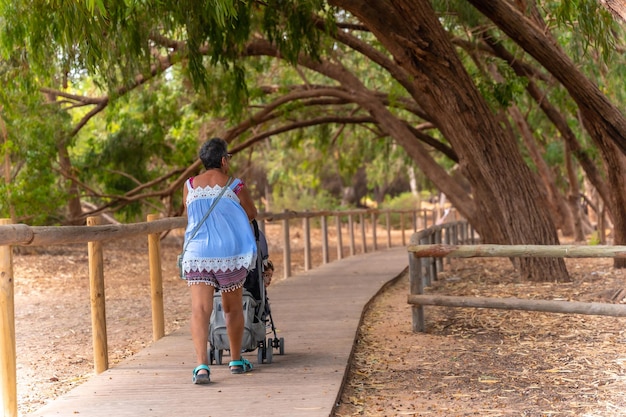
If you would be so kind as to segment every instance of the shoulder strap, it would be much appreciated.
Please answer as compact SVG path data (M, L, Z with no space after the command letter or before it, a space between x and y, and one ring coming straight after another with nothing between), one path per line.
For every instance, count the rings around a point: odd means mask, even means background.
M201 221L197 224L193 230L191 235L185 244L182 251L181 255L185 253L188 243L194 238L198 231L200 227L206 220L218 201L229 187L233 180L233 177L229 177L229 178L226 184L222 189L218 197L214 200L212 204L203 217Z

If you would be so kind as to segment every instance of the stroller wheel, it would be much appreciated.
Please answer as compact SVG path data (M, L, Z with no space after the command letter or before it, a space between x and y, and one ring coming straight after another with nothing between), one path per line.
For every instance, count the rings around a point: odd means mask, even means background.
M265 357L266 361L268 364L272 363L273 359L273 355L272 340L271 338L268 338L265 351Z
M223 350L215 348L213 351L213 355L216 363L218 365L222 365L223 351Z
M264 358L265 354L264 356L265 347L261 346L259 346L257 352L257 363L259 364L263 364Z
M284 339L282 336L279 340L279 355L284 355Z
M214 361L214 349L211 347L210 346L207 350L208 359L209 363L209 365L212 365Z

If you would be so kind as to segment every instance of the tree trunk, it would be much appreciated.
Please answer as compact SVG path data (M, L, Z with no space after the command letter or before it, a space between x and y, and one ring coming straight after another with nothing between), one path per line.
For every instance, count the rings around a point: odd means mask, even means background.
M564 157L568 179L570 186L568 200L572 217L574 229L574 235L575 241L581 242L585 242L585 235L583 227L583 217L580 202L580 189L575 169L574 168L570 148L565 143Z
M484 222L495 227L480 236L487 242L509 244L558 244L558 237L545 200L540 193L529 169L522 159L514 139L500 127L457 56L429 1L391 1L365 2L354 0L335 0L333 3L351 12L363 22L394 57L396 61L414 80L418 94L414 98L451 143L459 158L462 171L472 185L479 215L487 217ZM519 265L523 277L543 281L565 281L569 279L563 259L522 258Z
M80 190L76 181L71 181L69 186L68 195L69 193L68 208L69 212L68 221L69 225L80 225L85 224L85 220L82 216L82 209L80 195ZM62 172L64 177L69 179L74 178L73 169L69 155L65 146L65 141L61 141L58 146L59 163L61 172Z
M299 64L337 81L342 84L343 89L327 89L325 94L333 94L342 99L354 102L370 113L382 129L397 141L436 187L447 195L449 199L457 209L475 228L482 238L497 229L497 223L488 228L483 226L489 222L480 222L481 218L492 219L497 213L492 216L485 215L488 211L488 207L483 210L478 210L469 194L460 183L448 174L433 158L428 151L417 138L406 122L397 118L381 100L381 96L371 92L363 85L359 79L338 63L325 61L311 60L301 55ZM246 51L247 55L257 55L280 56L278 51L269 41L257 40L248 45ZM479 211L482 215L478 216Z
M540 153L530 127L527 121L517 106L514 105L509 108L509 113L517 126L521 136L532 159L536 167L539 178L541 179L548 194L547 199L552 211L557 228L560 228L563 236L572 236L574 233L573 217L568 205L556 186L556 179Z
M57 142L57 146L59 161L60 171L63 177L70 180L68 193L69 197L68 204L68 212L69 210L68 223L71 225L80 225L85 223L85 219L82 216L82 208L80 198L80 190L76 181L71 181L75 177L73 173L73 168L67 148L67 138L60 138ZM45 95L48 102L55 102L56 96L51 93L46 93Z
M626 156L626 119L615 105L614 106L592 81L587 78L558 46L557 42L543 29L532 22L509 2L485 0L469 0L476 8L493 22L542 65L567 89L573 100L577 103L584 126L602 153L607 169L609 185L611 189L608 197L605 201L613 217L614 231L614 244L619 245L626 243L626 213L623 209L626 205L626 181L621 160L614 155L618 149ZM615 260L614 267L626 267L626 262Z
M526 70L521 61L517 59L503 47L502 43L497 41L491 35L486 35L482 37L488 45L493 49L496 55L508 62L518 76L528 77L529 81L526 88L531 97L535 100L542 110L558 130L565 142L566 146L574 155L585 172L586 177L605 201L608 200L610 193L608 187L596 165L582 148L578 142L576 136L569 126L566 118L561 113L547 98L545 92L541 91L537 85L532 80L533 74L529 74Z

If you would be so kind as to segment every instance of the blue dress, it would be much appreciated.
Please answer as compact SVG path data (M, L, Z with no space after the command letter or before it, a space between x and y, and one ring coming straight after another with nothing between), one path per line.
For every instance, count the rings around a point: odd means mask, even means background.
M188 222L185 234L185 244L187 244L182 263L184 272L196 271L219 272L233 271L243 268L247 270L255 267L257 249L253 231L247 215L234 191L242 182L237 177L224 193L207 218L199 228L194 238L189 241L192 232L198 223L202 221L204 215L209 209L222 190L220 185L192 188L190 180L186 181L188 193L186 199Z

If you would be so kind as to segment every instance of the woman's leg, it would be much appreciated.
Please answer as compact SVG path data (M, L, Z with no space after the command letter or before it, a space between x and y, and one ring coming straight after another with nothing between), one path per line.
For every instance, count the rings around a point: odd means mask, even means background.
M209 365L207 350L207 346L208 340L210 319L213 307L213 303L214 287L203 283L199 283L191 285L191 308L192 312L191 319L191 333L197 360L197 365L205 364ZM207 373L206 369L198 372L201 373Z
M238 288L238 289L221 293L223 310L224 312L229 340L230 351L232 360L239 360L241 357L241 353L244 325L243 307L242 296L243 288Z

